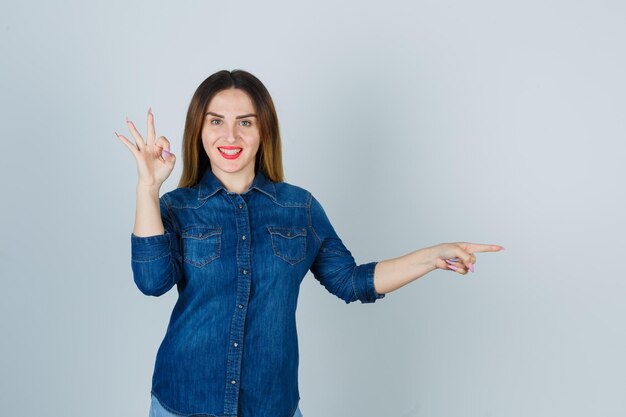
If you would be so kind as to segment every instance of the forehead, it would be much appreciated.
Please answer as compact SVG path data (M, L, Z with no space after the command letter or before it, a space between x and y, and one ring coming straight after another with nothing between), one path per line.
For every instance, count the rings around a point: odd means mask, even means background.
M221 114L232 112L254 112L254 106L252 101L246 92L240 89L227 89L219 92L213 97L207 107L207 111L214 111Z

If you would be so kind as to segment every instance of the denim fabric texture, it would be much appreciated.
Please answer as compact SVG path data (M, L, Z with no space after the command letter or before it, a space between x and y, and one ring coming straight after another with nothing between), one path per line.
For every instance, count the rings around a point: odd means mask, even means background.
M178 294L165 335L157 352L151 391L168 411L184 416L199 415L226 417L292 417L300 398L298 387L298 369L299 357L295 315L300 285L308 270L330 292L345 302L371 303L386 296L374 290L374 262L357 265L353 257L336 233L320 203L306 189L284 182L271 182L259 169L248 191L241 194L228 191L208 168L197 185L166 192L160 199L160 211L165 233L160 235L140 237L131 232L131 264L135 285L145 295L160 296L176 285Z

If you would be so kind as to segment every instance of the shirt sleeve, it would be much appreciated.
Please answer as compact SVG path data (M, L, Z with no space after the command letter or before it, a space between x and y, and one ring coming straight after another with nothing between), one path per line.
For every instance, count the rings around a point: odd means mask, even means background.
M316 237L321 244L310 269L316 279L331 293L348 303L359 300L363 303L374 303L377 299L384 298L386 294L380 294L375 291L374 282L374 272L375 266L378 262L373 262L357 265L351 253L344 245L331 224L323 208L315 197L311 196L309 219L310 225Z
M172 217L166 201L168 195L163 195L160 199L160 211L162 222L164 226L164 234L140 237L131 232L131 266L135 283L141 292L146 295L159 296L170 290L180 279L182 274L180 240L180 234Z

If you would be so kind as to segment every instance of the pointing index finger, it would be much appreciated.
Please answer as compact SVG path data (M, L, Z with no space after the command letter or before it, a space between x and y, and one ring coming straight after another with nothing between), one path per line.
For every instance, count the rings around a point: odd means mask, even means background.
M495 252L500 251L504 249L501 245L486 244L470 243L467 245L470 252Z

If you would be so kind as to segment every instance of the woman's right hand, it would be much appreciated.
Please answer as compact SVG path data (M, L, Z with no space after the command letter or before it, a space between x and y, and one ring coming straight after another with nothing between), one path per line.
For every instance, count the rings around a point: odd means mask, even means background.
M133 143L125 137L115 132L118 138L127 146L134 156L137 162L138 178L138 186L159 189L162 184L170 175L174 167L176 159L175 155L170 152L170 143L163 135L155 139L154 117L150 108L148 114L147 137L147 141L144 140L137 130L133 122L127 119L127 125L136 143Z

